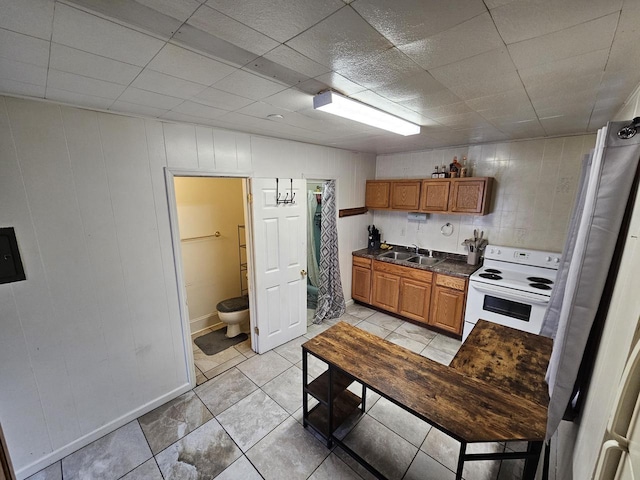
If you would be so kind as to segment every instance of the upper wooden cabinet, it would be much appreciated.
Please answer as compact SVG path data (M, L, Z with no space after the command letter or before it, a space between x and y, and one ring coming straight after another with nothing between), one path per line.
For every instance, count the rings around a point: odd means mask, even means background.
M391 181L391 208L404 210L415 211L419 210L420 200L420 194L421 180L404 180L400 181Z
M473 215L485 215L489 212L493 182L493 177L469 177L448 179L368 180L366 186L366 207L372 209L388 209L430 213L449 213Z
M391 181L387 180L367 180L366 184L365 207L373 209L386 209L390 207L390 201Z
M449 204L449 211L453 213L476 214L489 214L490 193L492 189L492 178L486 177L477 178L469 177L471 178L452 179L451 186L451 192Z
M422 192L420 206L420 211L437 212L447 212L449 203L449 198L451 182L434 179L432 180L424 180L422 183Z

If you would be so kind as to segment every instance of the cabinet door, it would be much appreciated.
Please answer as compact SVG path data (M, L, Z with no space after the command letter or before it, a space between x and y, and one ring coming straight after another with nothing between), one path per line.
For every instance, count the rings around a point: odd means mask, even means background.
M446 212L448 209L450 189L451 182L447 180L432 180L434 181L424 180L422 184L422 191L420 209L421 211L432 212Z
M420 194L421 180L412 181L393 181L391 184L391 209L397 209L415 211L419 210L420 200Z
M378 307L389 311L396 312L398 311L399 300L400 280L400 276L373 270L372 293L371 304Z
M404 278L402 278L400 284L400 297L399 314L411 319L424 323L428 323L429 317L429 308L431 297L431 284L426 283Z
M352 272L352 299L367 303L371 303L371 269L357 265L353 265Z
M487 179L460 179L452 181L452 190L450 206L450 212L463 213L477 214L486 213L485 209L487 206Z
M382 181L368 180L366 183L365 206L368 208L377 209L384 209L389 208L390 203L390 191L391 181Z
M465 294L461 291L451 289L436 284L433 287L433 293L429 324L435 327L460 335L462 334L463 315Z

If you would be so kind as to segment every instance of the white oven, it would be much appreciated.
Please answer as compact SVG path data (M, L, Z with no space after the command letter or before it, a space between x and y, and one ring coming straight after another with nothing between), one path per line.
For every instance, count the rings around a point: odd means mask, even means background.
M539 334L554 284L560 257L558 253L508 247L488 246L485 252L485 261L482 267L470 276L463 333L464 342L478 319L482 319L531 333Z

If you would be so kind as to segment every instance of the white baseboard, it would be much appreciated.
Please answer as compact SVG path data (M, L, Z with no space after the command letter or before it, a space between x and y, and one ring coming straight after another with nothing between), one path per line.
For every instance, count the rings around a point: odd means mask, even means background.
M23 480L98 439L108 434L169 401L188 391L192 388L190 384L186 383L167 393L139 407L75 440L28 465L15 472L18 480Z
M217 312L212 312L214 313L207 314L194 319L190 320L190 331L192 335L206 329L210 328L214 328L223 326L223 323L219 320Z

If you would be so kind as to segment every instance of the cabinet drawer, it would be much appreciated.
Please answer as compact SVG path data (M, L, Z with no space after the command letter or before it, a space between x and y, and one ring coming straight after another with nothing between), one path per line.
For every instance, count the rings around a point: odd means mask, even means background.
M401 276L405 278L411 279L428 283L432 283L433 274L432 272L414 268L397 265L379 261L373 261L373 270Z
M445 275L436 275L436 285L442 286L453 289L464 291L466 286L466 279L462 278L449 276Z
M371 266L372 259L354 256L352 257L353 261L353 265L361 266L366 268Z

